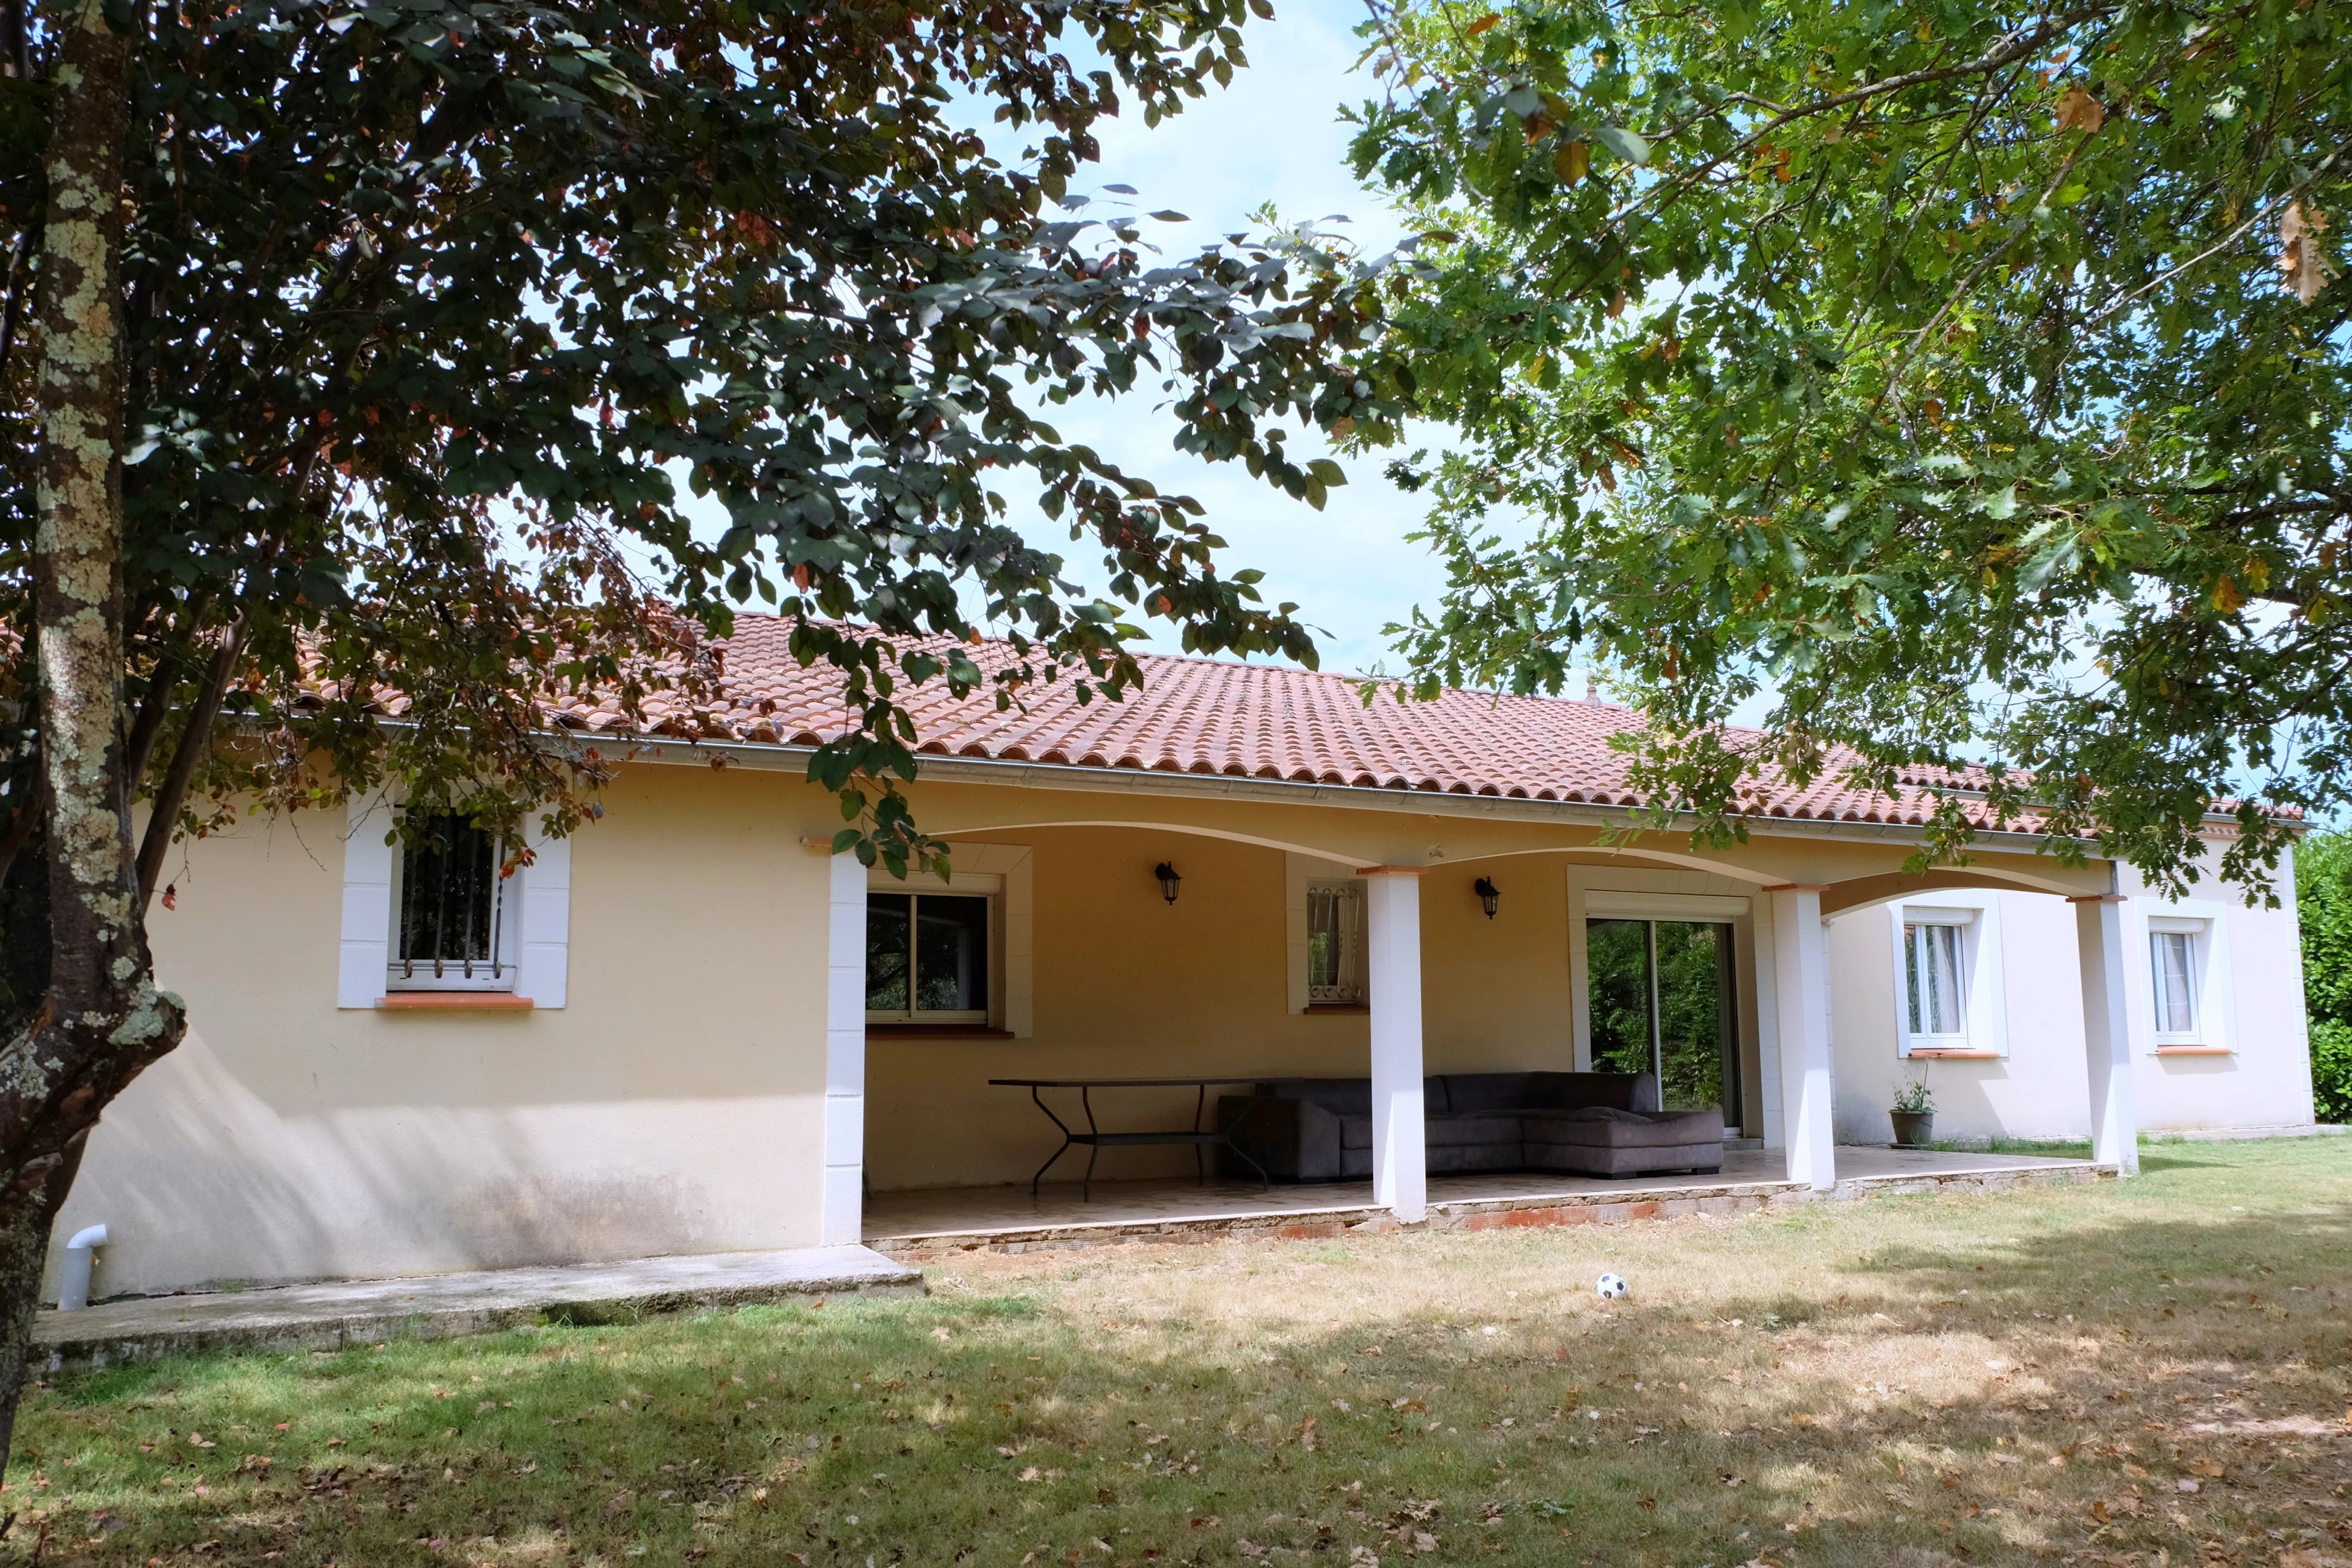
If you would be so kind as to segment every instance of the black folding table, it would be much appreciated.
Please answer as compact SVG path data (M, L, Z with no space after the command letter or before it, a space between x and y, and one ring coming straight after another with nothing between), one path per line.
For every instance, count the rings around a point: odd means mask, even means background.
M1034 1102L1063 1134L1063 1143L1032 1177L1033 1197L1045 1174L1072 1145L1086 1145L1090 1151L1087 1170L1082 1181L1082 1200L1090 1201L1090 1185L1099 1150L1107 1146L1192 1146L1195 1153L1197 1176L1205 1181L1204 1148L1225 1147L1259 1173L1262 1184L1270 1189L1270 1178L1262 1165L1234 1141L1233 1134L1250 1113L1247 1105L1223 1129L1202 1130L1206 1090L1209 1086L1268 1082L1262 1075L1253 1077L1074 1079L994 1079L990 1085L1028 1088ZM1091 1092L1103 1089L1182 1088L1196 1088L1195 1113L1191 1128L1105 1133L1099 1129L1091 1103ZM1074 1130L1043 1100L1041 1092L1047 1088L1078 1090L1086 1120L1086 1131Z

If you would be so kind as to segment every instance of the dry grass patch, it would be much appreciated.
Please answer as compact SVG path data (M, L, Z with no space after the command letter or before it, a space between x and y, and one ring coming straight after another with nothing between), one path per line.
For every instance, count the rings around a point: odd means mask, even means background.
M322 1357L216 1357L65 1382L32 1402L11 1484L15 1542L57 1563L1431 1563L1855 1565L2037 1562L2352 1564L2351 1143L2152 1146L2139 1182L1966 1197L1920 1196L1627 1227L1150 1248L967 1260L932 1269L933 1298L532 1333ZM1604 1268L1628 1275L1632 1297L1604 1303L1591 1287Z

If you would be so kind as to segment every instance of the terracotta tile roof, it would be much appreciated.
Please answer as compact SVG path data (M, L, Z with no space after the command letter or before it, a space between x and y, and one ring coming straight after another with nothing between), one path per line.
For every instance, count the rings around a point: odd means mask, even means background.
M1385 693L1368 708L1352 677L1226 661L1143 653L1144 685L1119 702L1079 703L1068 680L1028 689L1024 704L1001 714L988 690L960 701L932 682L907 696L923 755L1610 806L1639 804L1626 779L1627 757L1610 747L1610 737L1635 724L1629 711L1608 704L1449 691L1433 702L1400 702ZM788 649L788 622L743 613L725 648L719 702L697 709L656 692L645 704L655 734L787 746L813 746L845 732L851 722L831 665L799 666ZM1802 789L1769 780L1747 792L1748 814L1791 820L1920 825L1933 808L1927 791L1908 784L1894 798L1855 790L1831 773ZM626 734L630 727L614 702L572 697L551 707L550 721L566 729ZM1011 661L1010 650L992 643L970 651L984 669Z

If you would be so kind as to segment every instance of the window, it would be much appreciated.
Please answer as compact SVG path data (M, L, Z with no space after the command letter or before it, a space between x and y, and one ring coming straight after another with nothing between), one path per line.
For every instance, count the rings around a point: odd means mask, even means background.
M1308 1005L1361 1005L1367 1000L1364 954L1366 926L1364 884L1359 880L1310 881L1307 888L1307 975Z
M396 923L386 982L390 989L513 989L516 951L503 846L499 837L457 814L436 814L410 824L410 835L399 852L394 902Z
M2198 997L2196 935L2187 930L2154 929L2150 934L2155 1033L2160 1043L2194 1042L2198 1032Z
M1930 1048L1965 1048L1967 1033L1963 998L1967 988L1962 965L1965 929L1958 925L1912 921L1904 925L1906 975L1907 1027L1914 1045Z
M1586 921L1587 1000L1593 1067L1596 1071L1655 1073L1663 1110L1721 1109L1729 1127L1740 1124L1739 1064L1734 927L1727 922L1598 917Z
M868 892L866 930L866 1009L869 1021L985 1025L990 1019L991 901L986 895Z

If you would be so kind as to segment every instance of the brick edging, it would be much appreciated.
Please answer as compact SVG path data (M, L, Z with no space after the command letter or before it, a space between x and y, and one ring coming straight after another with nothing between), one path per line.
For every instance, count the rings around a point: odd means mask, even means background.
M1850 1201L1882 1194L1958 1189L2001 1190L2019 1186L2084 1185L2116 1175L2113 1167L2074 1164L1932 1174L1906 1174L1847 1179L1825 1194L1789 1182L1751 1182L1675 1188L1654 1197L1621 1196L1606 1191L1434 1203L1424 1221L1407 1225L1382 1208L1369 1206L1292 1215L1259 1215L1037 1227L992 1232L869 1239L865 1245L901 1262L917 1263L981 1252L1012 1255L1044 1250L1072 1250L1132 1243L1202 1244L1224 1239L1306 1240L1409 1230L1465 1231L1634 1222L1698 1214L1758 1211L1822 1201Z

